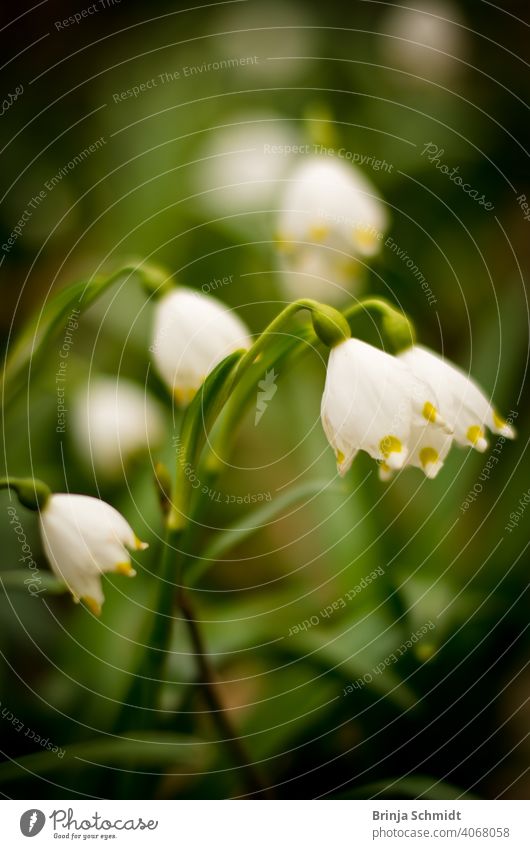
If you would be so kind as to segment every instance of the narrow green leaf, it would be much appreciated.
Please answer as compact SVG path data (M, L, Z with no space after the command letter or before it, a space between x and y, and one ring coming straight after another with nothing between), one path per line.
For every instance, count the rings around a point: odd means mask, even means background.
M192 490L188 469L197 467L199 457L206 440L207 435L229 394L233 371L245 352L241 350L229 355L210 372L185 413L177 446L176 478L174 500L167 525L173 530L180 529L186 517Z
M23 756L17 759L0 764L0 782L9 782L31 776L48 774L61 770L85 769L92 765L130 767L147 766L160 767L165 765L188 766L194 771L205 762L205 751L203 742L195 738L168 732L154 732L143 732L146 739L138 738L137 732L131 732L125 737L100 737L80 743L57 748L58 752L44 751Z
M264 504L255 509L248 512L245 516L215 535L201 554L202 559L189 573L189 586L193 585L198 579L209 567L212 561L218 560L264 527L291 506L307 498L318 495L321 491L340 491L342 487L330 486L329 480L321 479L303 483L286 491L270 502Z

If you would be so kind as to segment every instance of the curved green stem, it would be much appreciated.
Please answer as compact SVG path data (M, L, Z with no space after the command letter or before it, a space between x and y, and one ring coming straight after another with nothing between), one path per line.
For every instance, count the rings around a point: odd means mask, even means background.
M0 489L5 488L14 490L21 504L27 508L34 511L40 511L44 506L51 494L50 488L41 480L32 478L8 477L0 477Z
M176 450L176 476L174 490L168 517L168 527L175 531L185 528L189 521L188 513L192 492L190 480L190 469L193 470L206 440L206 436L229 396L233 383L233 374L237 363L241 362L244 356L242 351L236 351L224 359L210 374L186 411L182 424L181 432Z
M242 360L238 372L247 370L247 376L242 378L230 398L205 465L206 470L212 483L221 472L225 465L229 455L229 446L233 439L243 412L255 390L257 381L268 368L283 361L288 357L293 358L302 354L320 341L316 333L307 328L297 336L290 337L283 348L271 350L268 355L263 350L273 333L279 333L294 313L301 309L322 310L323 305L308 299L302 299L291 304L275 318L262 333L253 347ZM413 327L408 317L383 298L367 298L346 309L342 315L349 322L358 315L372 311L378 313L381 318L383 331L396 351L414 344L415 335ZM255 361L259 353L263 353L258 362ZM250 364L255 365L255 369L249 370ZM254 353L259 344L258 354Z
M411 320L401 311L395 308L390 302L383 298L367 298L344 310L344 316L349 322L358 315L367 312L377 312L381 318L382 329L396 352L413 345L415 341L415 332Z
M278 314L261 333L255 342L242 358L234 377L234 381L238 381L239 378L258 357L268 345L271 337L279 334L289 323L292 317L301 310L307 310L311 312L313 319L320 327L325 325L327 334L334 331L335 339L332 344L336 343L340 338L347 338L350 334L347 326L341 313L335 309L311 299L300 299L291 303Z

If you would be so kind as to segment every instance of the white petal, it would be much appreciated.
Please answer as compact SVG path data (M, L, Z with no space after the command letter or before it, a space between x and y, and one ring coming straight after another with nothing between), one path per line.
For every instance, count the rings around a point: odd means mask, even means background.
M321 413L323 425L328 439L336 451L344 455L347 464L357 450L365 450L376 460L384 460L390 468L400 468L405 462L413 415L412 396L415 389L415 382L406 367L395 358L357 339L349 339L333 348L330 353Z
M53 570L67 585L76 599L89 598L99 605L103 603L100 576L104 572L127 568L130 563L130 557L127 550L141 547L133 531L123 516L110 505L98 499L86 496L70 494L53 494L48 500L40 515L40 527L44 550Z
M455 439L463 445L471 445L481 452L486 451L488 444L485 435L485 427L513 438L514 432L510 425L498 416L483 392L473 380L460 369L422 346L415 346L400 354L400 358L407 364L414 374L424 381L431 388L438 398L442 417L453 427Z
M305 297L311 290L314 297L333 302L342 301L350 288L356 289L363 270L361 258L373 256L380 251L388 221L385 206L372 184L356 167L340 159L325 157L310 157L296 167L289 176L282 198L277 230L278 248L282 257L284 285L291 292L299 279L301 285L305 285Z
M215 299L181 287L161 298L156 305L153 340L151 350L157 370L181 402L189 401L200 386L209 372L225 357L236 350L250 347L250 341L246 327L236 315Z
M161 441L163 433L163 409L138 384L123 378L97 377L75 397L72 410L72 422L71 435L76 449L85 462L91 462L98 474L107 477L115 477L129 460L150 446L154 446Z
M275 205L274 197L291 163L287 152L295 147L299 140L296 134L273 113L263 113L232 115L230 125L217 129L208 139L199 154L195 181L199 196L197 200L208 215L221 219L223 226L234 227L245 223L240 213L268 211Z

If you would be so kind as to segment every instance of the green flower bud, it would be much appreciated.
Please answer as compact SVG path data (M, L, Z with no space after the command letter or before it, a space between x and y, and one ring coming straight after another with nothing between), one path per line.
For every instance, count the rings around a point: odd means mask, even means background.
M328 305L319 304L312 312L312 319L314 331L318 337L327 347L332 348L351 337L351 332L347 321L341 313Z

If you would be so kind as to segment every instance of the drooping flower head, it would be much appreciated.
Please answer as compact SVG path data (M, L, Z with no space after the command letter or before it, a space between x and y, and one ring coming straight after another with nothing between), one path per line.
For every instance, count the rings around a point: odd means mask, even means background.
M284 283L288 291L295 297L309 294L327 301L344 299L344 287L351 288L351 282L358 273L356 258L372 256L379 252L388 222L386 210L376 190L369 181L356 167L341 160L325 157L312 157L297 166L290 175L282 198L278 226L278 247L284 259Z
M335 451L339 473L343 476L348 470L358 450L364 450L380 463L380 470L383 477L402 467L414 448L418 428L438 440L438 434L446 436L449 429L438 411L437 396L398 359L358 339L348 339L333 347L330 354L321 411L322 423L328 440ZM432 458L425 456L425 467L429 467Z
M155 311L153 342L150 348L156 368L179 404L189 403L211 370L228 355L240 349L248 349L251 343L247 329L242 321L234 313L213 297L204 295L182 287L161 296L156 304Z
M40 530L45 553L55 574L66 584L76 602L82 599L94 613L99 614L104 600L101 582L102 573L115 572L132 577L136 574L131 564L129 550L144 550L148 545L139 541L129 524L117 510L102 500L88 496L72 494L51 494L40 511Z
M74 398L72 413L72 428L71 433L75 448L85 462L91 462L97 474L109 478L115 478L128 461L160 442L163 434L163 415L160 407L155 400L133 381L124 378L96 377Z

